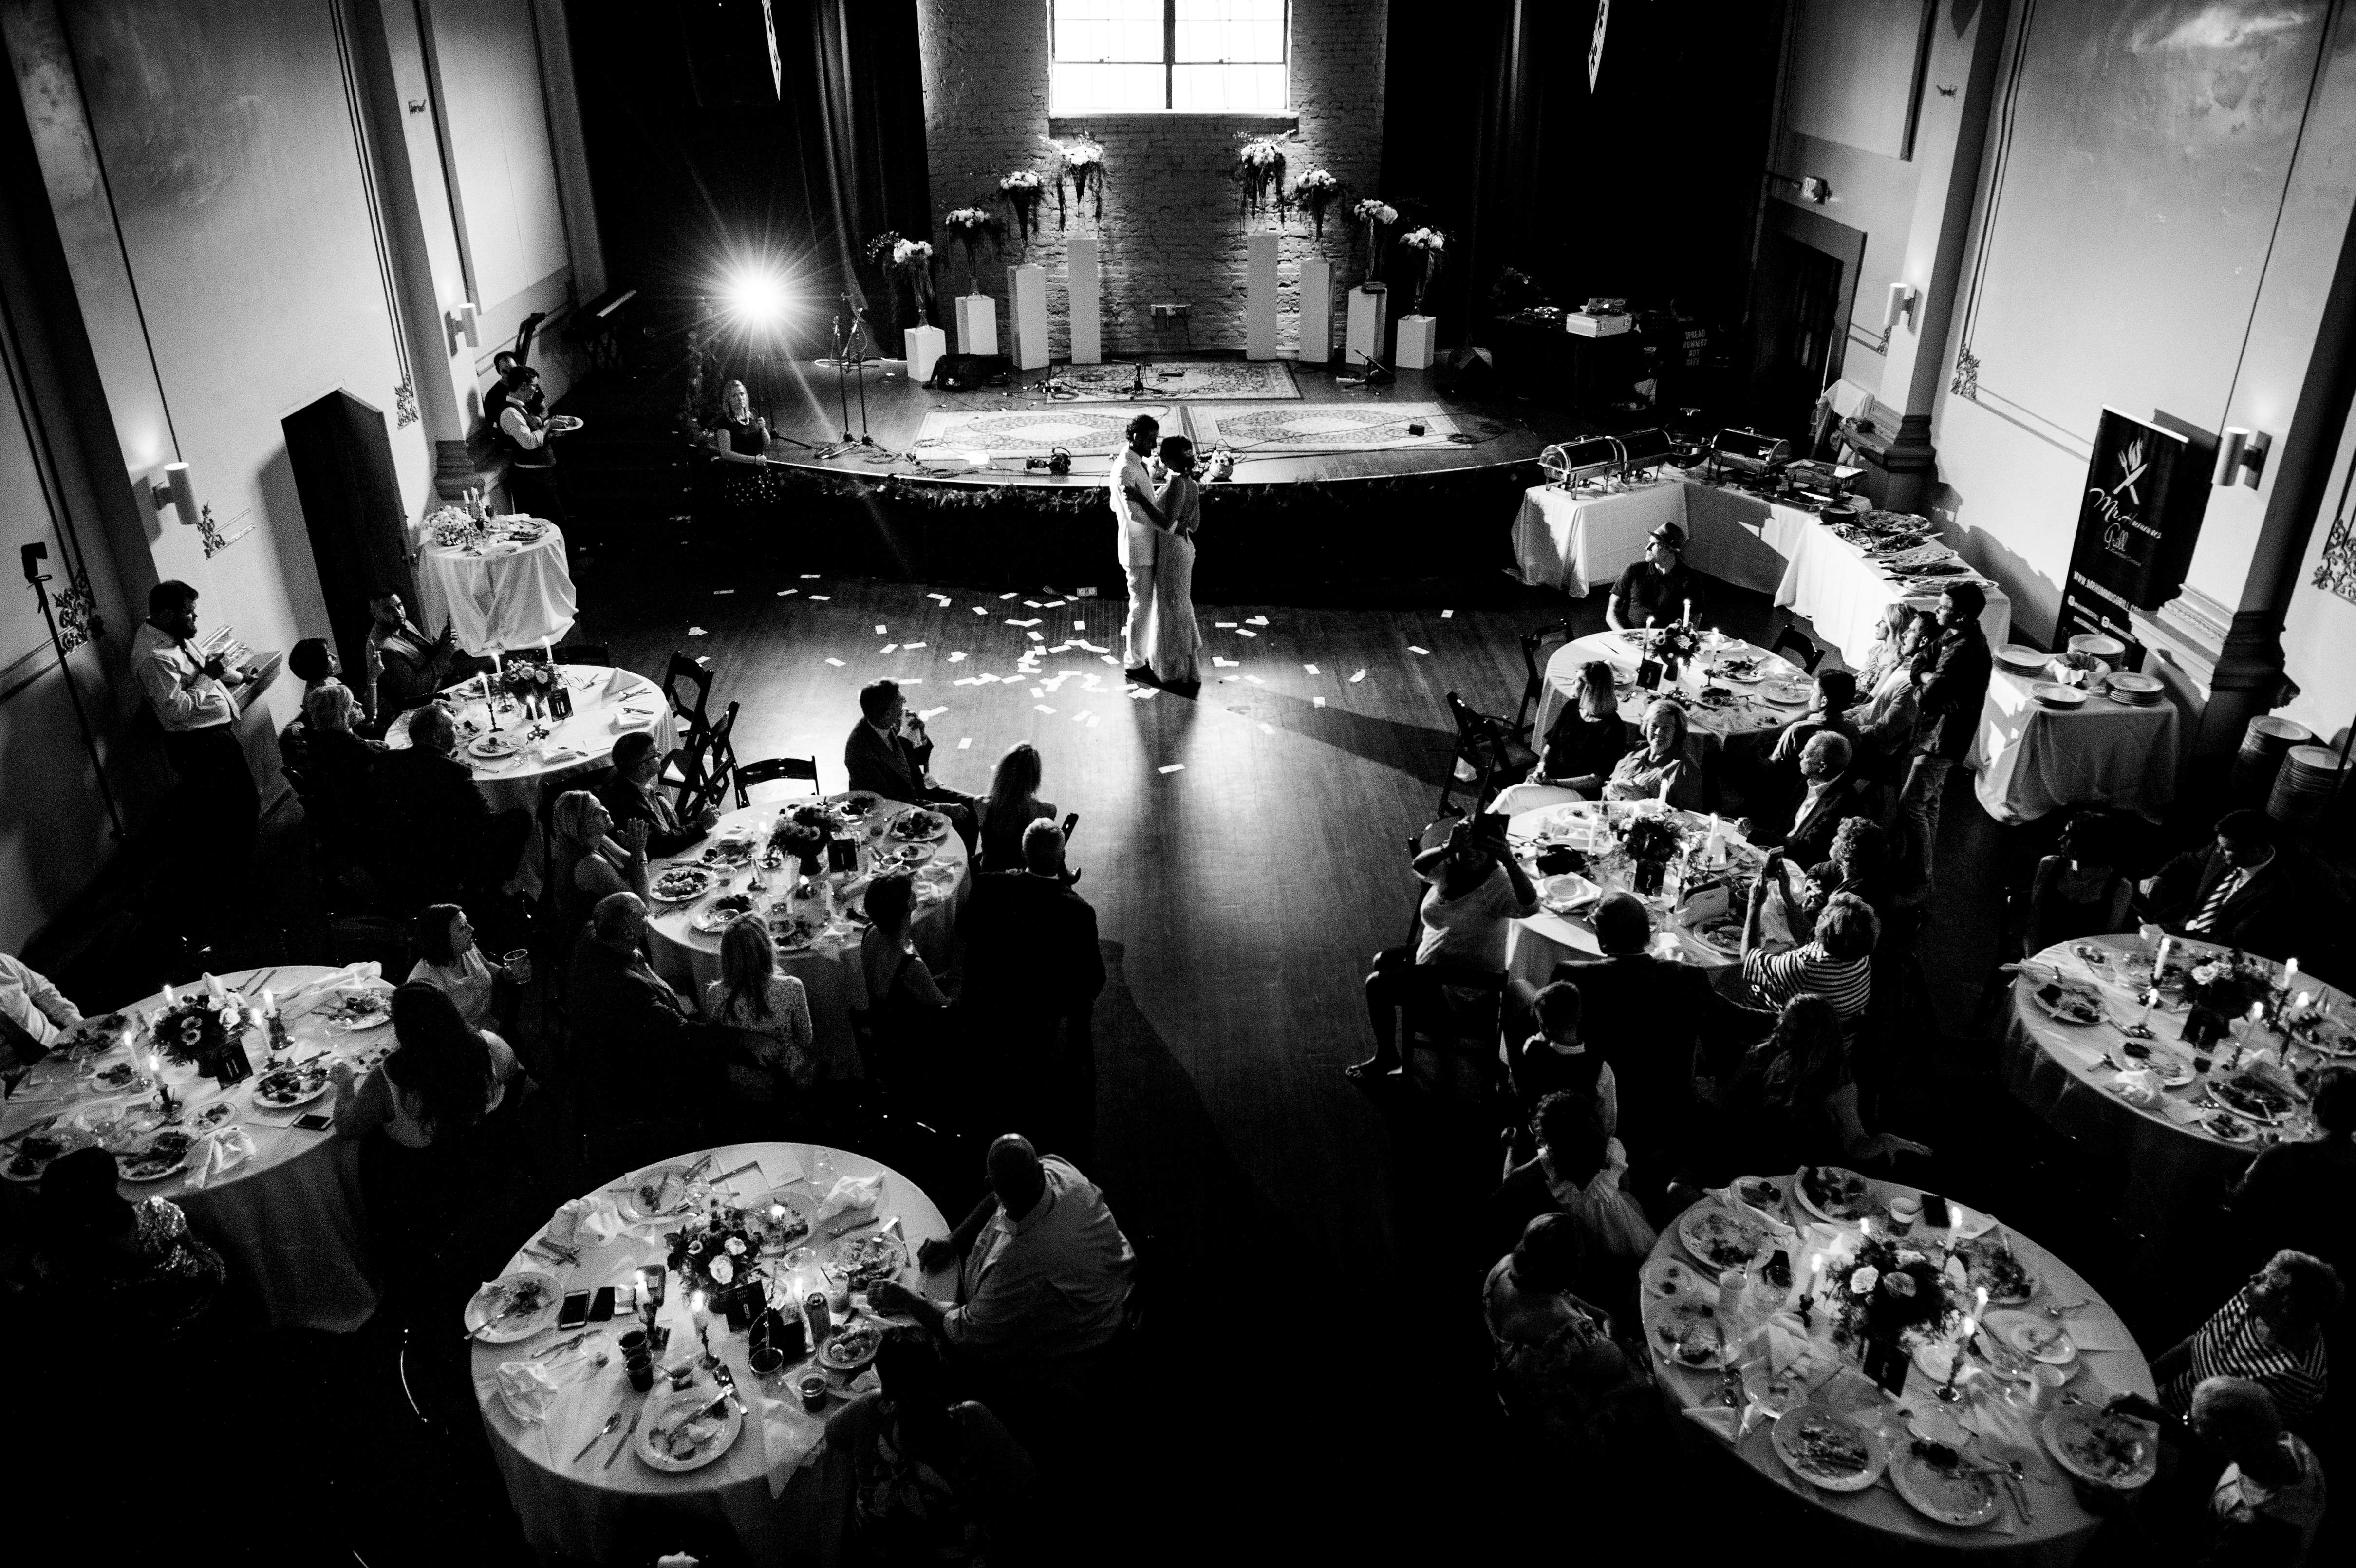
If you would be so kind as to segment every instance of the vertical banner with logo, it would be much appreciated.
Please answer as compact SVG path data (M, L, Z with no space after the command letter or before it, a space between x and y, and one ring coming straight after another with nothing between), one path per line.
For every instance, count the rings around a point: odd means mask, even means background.
M2076 537L2054 639L2058 647L2072 635L2098 631L2126 644L2126 667L2139 669L2144 650L2134 636L2128 609L2157 609L2180 591L2203 518L2209 484L2206 464L2187 435L2105 407L2103 411L2082 498Z

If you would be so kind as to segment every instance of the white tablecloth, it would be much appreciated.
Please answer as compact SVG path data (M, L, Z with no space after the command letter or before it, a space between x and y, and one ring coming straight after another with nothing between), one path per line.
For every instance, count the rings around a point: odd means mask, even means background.
M419 555L416 576L419 599L419 624L432 629L448 619L459 648L478 657L560 642L572 628L577 612L562 532L548 523L544 535L530 544L498 542L476 552L468 547L427 544Z
M1663 521L1685 522L1682 487L1673 479L1648 483L1620 493L1569 489L1547 484L1526 490L1514 527L1515 552L1523 580L1535 585L1558 586L1573 597L1583 597L1597 585L1608 591L1622 571L1642 557L1649 534Z
M1603 632L1571 640L1550 657L1532 732L1532 747L1538 747L1570 698L1580 667L1591 660L1602 660L1628 672L1632 679L1615 684L1623 721L1635 729L1654 694L1633 685L1633 675L1642 656L1633 639L1622 632ZM1804 704L1782 707L1765 701L1761 686L1721 680L1736 694L1725 707L1702 704L1687 693L1685 699L1695 731L1717 742L1778 731L1805 711ZM1720 649L1706 650L1701 661L1707 669L1724 658L1758 658L1768 681L1806 682L1808 674L1790 660L1737 639L1728 639Z
M1529 918L1512 922L1508 938L1507 974L1538 989L1551 982L1555 966L1565 960L1600 958L1601 951L1589 918L1592 909L1564 915L1543 908ZM1685 910L1672 910L1664 899L1652 899L1655 951L1701 969L1717 990L1738 998L1747 993L1738 958L1714 950L1693 932L1697 915L1721 908L1722 895L1712 891ZM1535 885L1546 880L1534 863L1541 840L1554 837L1564 811L1623 818L1633 808L1622 802L1578 802L1569 807L1546 806L1515 813L1507 820L1507 838ZM1614 854L1599 865L1591 855L1588 878L1608 892L1628 887L1626 859ZM1666 814L1697 841L1707 832L1708 818L1674 810ZM1755 870L1759 855L1740 844L1734 852Z
M730 1369L749 1411L743 1432L723 1457L686 1474L654 1471L632 1450L606 1465L624 1434L618 1429L573 1459L617 1407L625 1426L650 1396L630 1391L619 1350L602 1341L610 1363L564 1385L544 1423L524 1424L497 1395L498 1368L570 1337L552 1327L522 1342L473 1348L473 1381L492 1452L530 1543L542 1554L608 1563L632 1518L686 1510L731 1528L752 1563L771 1566L808 1558L831 1511L848 1503L848 1477L827 1475L817 1462L828 1417L843 1403L837 1398L821 1415L804 1412L790 1381L809 1361L792 1362L766 1384L747 1368L748 1337L712 1320L712 1349ZM738 1176L719 1190L750 1206L781 1187L820 1199L838 1177L884 1176L881 1215L898 1219L912 1257L922 1241L948 1237L950 1230L935 1203L910 1179L860 1154L814 1145L761 1142L713 1149L706 1172L715 1176L756 1159L762 1168ZM520 1250L508 1268L552 1273L566 1293L631 1283L639 1267L660 1262L665 1254L662 1225L634 1226L603 1245L584 1244L578 1265L564 1269ZM680 1365L701 1354L683 1291L673 1278L658 1320L672 1332L660 1365ZM955 1273L947 1272L921 1282L926 1294L952 1297ZM608 1340L638 1325L619 1313L602 1331ZM709 1373L697 1372L696 1386L718 1393ZM691 1165L699 1155L689 1151L677 1163ZM913 1267L903 1282L917 1284Z
M2060 1566L2072 1561L2102 1521L2080 1502L2073 1482L2053 1464L2032 1435L2036 1416L1973 1364L1964 1382L1966 1402L1948 1406L1936 1400L1932 1380L1912 1364L1898 1400L1883 1402L1884 1420L1895 1434L1959 1415L1979 1442L2001 1435L2026 1442L2024 1485L2034 1516L2024 1522L2008 1500L2001 1503L1998 1520L1973 1530L1948 1527L1917 1513L1887 1484L1848 1493L1827 1492L1794 1476L1773 1450L1772 1420L1757 1416L1747 1434L1731 1445L1678 1412L1706 1403L1719 1389L1719 1374L1674 1364L1655 1355L1660 1391L1687 1448L1725 1455L1730 1450L1756 1475L1851 1528L1872 1532L1899 1552L1944 1548L1984 1561ZM2057 1256L2008 1226L2011 1251L2037 1283L2029 1306L2078 1303L2062 1326L2086 1344L2068 1368L2072 1391L2097 1403L2116 1393L2157 1395L2148 1363L2115 1311ZM1783 1214L1801 1237L1790 1259L1804 1281L1807 1258L1823 1243L1854 1246L1856 1228L1818 1222L1787 1197ZM1672 1224L1664 1229L1652 1254L1697 1265ZM1724 1509L1742 1509L1740 1493L1720 1492L1708 1469L1695 1475L1697 1489ZM1920 1197L1920 1189L1873 1180L1869 1185L1881 1204L1901 1193ZM1818 1310L1811 1320L1822 1334L1828 1316ZM1891 1224L1885 1215L1876 1225L1886 1237ZM1873 1559L1870 1547L1845 1554ZM1762 1172L1788 1187L1791 1177Z
M294 1112L261 1112L252 1104L253 1078L225 1090L188 1067L166 1065L163 1077L187 1117L223 1099L238 1110L230 1126L243 1126L256 1151L247 1163L198 1188L186 1173L158 1182L120 1184L126 1198L166 1197L183 1208L196 1234L220 1251L228 1265L255 1289L273 1326L298 1326L339 1333L358 1329L373 1312L377 1299L367 1271L356 1144L287 1125L299 1113L333 1114L337 1090ZM296 1057L329 1048L347 1054L391 1044L391 1026L353 1033L331 1026L313 1014L334 990L294 995L299 989L343 972L318 966L288 966L220 976L231 990L260 975L278 996ZM15 1098L0 1106L0 1137L37 1121L104 1104L153 1106L155 1096L94 1093L82 1069L53 1057L35 1068ZM258 1077L264 1048L262 1033L255 1028L245 1038ZM140 1018L164 1005L160 993L123 1010ZM144 1028L136 1049L143 1072L151 1047ZM90 1065L102 1067L127 1059L119 1047Z
M2157 818L2177 793L2179 710L2165 699L2148 707L2129 706L2097 694L2076 709L2056 710L2040 704L2028 689L2035 678L2018 675L1999 665L1992 675L1968 765L1978 773L1975 789L1983 806L1997 822L2009 825L2033 821L2064 806L2093 802Z
M650 728L660 752L676 748L679 733L668 703L654 682L629 671L592 665L558 665L575 703L573 716L564 721L536 720L548 733L519 756L488 761L468 755L467 746L477 736L488 733L491 715L478 677L448 688L439 700L453 709L461 723L460 756L473 770L476 785L495 811L519 808L536 812L547 792L573 787L573 781L606 768L618 736L631 728ZM389 749L407 747L412 713L394 720L383 737ZM520 719L512 699L504 699L498 725L508 734L532 727Z
M779 971L801 980L810 1003L816 1053L842 1077L861 1076L849 1015L869 1005L860 953L862 927L839 918L807 950L778 953ZM649 959L665 979L701 1000L704 987L719 978L720 933L695 930L694 914L723 893L747 891L755 867L722 874L711 892L684 905L655 905L648 929ZM919 882L943 890L937 902L920 903L911 921L918 953L937 976L947 971L953 958L956 922L970 877L963 842L952 829L933 843L933 854L918 872ZM752 835L763 845L779 816L811 801L791 798L727 813L705 842L706 846L734 835ZM873 869L877 849L897 843L886 837L890 824L906 806L890 801L867 814L859 875L844 879L836 898L850 898L862 891ZM758 871L766 886L752 896L761 908L789 896L801 880L797 861L789 857L781 868ZM659 876L666 865L698 863L703 844L649 867L649 876Z

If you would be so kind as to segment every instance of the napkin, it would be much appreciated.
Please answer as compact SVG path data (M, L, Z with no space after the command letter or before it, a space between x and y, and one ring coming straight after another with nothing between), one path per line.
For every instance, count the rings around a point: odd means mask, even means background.
M2109 1087L2129 1103L2142 1109L2156 1109L2164 1103L2162 1084L2158 1075L2147 1068L2118 1072Z
M1779 1374L1787 1371L1809 1352L1810 1341L1795 1318L1788 1315L1780 1315L1765 1323L1756 1337L1763 1344L1771 1370Z
M561 746L551 746L542 748L541 758L543 765L552 766L579 761L584 757L585 754L574 748Z
M2156 1107L2168 1120L2179 1125L2191 1125L2200 1120L2201 1113L2194 1105L2179 1100L2164 1100Z
M1736 1443L1742 1433L1741 1414L1722 1403L1704 1406L1685 1408L1683 1414L1730 1444Z
M250 1133L242 1126L230 1126L213 1134L208 1141L207 1152L199 1167L187 1176L187 1185L193 1188L201 1188L226 1176L255 1156L256 1149Z
M562 1388L557 1374L539 1361L526 1360L500 1363L497 1372L497 1386L500 1400L519 1423L529 1425L545 1423Z
M879 1175L866 1177L840 1176L819 1206L814 1222L814 1229L833 1230L839 1233L873 1217L882 1197L883 1177Z
M644 714L626 710L614 714L608 721L608 726L612 733L618 735L632 729L650 727L653 722L653 714Z
M2126 1351L2136 1348L2123 1323L2088 1316L2072 1318L2066 1326L2071 1339L2081 1351Z
M609 675L605 687L605 696L611 698L628 691L636 683L637 678L628 671L616 667Z
M363 961L307 983L294 992L279 999L279 1009L282 1019L290 1020L300 1017L338 992L364 983L381 981L381 966L377 961Z
M569 1251L586 1245L602 1245L622 1233L626 1227L616 1204L602 1194L592 1197L570 1199L554 1212L545 1230L546 1239Z

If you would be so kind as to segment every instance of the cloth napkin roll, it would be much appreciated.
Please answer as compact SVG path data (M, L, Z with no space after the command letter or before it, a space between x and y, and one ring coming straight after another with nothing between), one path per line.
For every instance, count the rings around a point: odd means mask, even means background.
M609 674L605 683L605 695L608 698L615 697L630 689L637 678L626 671L617 668Z
M242 1126L230 1126L212 1134L209 1140L207 1152L199 1166L188 1176L187 1184L191 1188L202 1188L231 1173L254 1157L256 1150L251 1135Z
M819 1207L814 1222L815 1229L842 1230L863 1221L873 1214L881 1200L884 1178L880 1175L864 1177L840 1176Z
M546 1228L546 1238L559 1246L570 1250L588 1245L603 1245L622 1233L626 1227L615 1203L604 1195L570 1200L558 1208Z
M2147 1069L2138 1069L2118 1072L2109 1087L2129 1104L2147 1110L2156 1109L2163 1103L2163 1089L2158 1074Z

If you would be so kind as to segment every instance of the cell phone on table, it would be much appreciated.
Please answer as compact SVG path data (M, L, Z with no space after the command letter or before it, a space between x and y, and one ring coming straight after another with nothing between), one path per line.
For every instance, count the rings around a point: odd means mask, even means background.
M578 1292L567 1295L562 1302L555 1326L562 1330L584 1326L588 1320L592 1297L589 1292Z
M311 1112L294 1118L289 1124L294 1129L310 1132L322 1132L333 1127L332 1120L329 1116L315 1112Z
M595 1293L586 1316L587 1322L604 1322L612 1319L616 1307L616 1290L611 1284L599 1288Z
M1071 837L1079 817L1076 811L1066 814L1061 825L1062 835L1067 840Z

